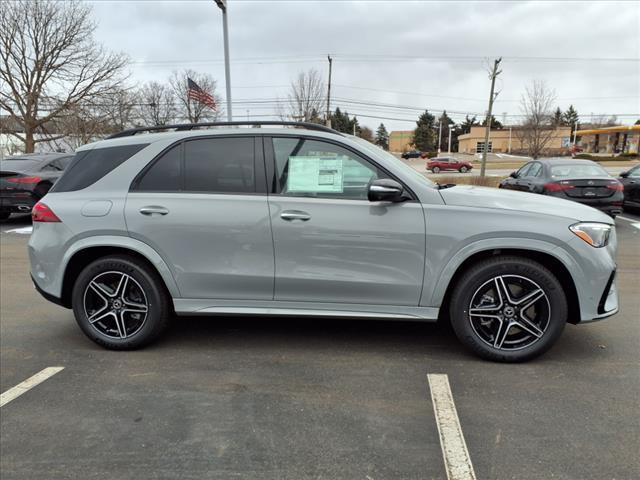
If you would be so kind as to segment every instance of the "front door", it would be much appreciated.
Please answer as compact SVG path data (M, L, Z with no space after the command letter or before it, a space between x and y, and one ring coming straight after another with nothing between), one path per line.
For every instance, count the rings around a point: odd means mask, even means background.
M274 271L273 258L273 246L268 208L261 142L250 136L190 138L174 146L156 159L135 181L127 198L125 213L130 235L152 246L163 258L172 271L183 298L204 299L235 299L272 300Z
M390 176L361 156L334 143L310 138L283 137L267 142L266 149L272 182L269 201L275 252L275 300L285 301L418 306L425 266L425 222L422 207L416 200L401 203L371 202L367 200L368 183L373 179Z

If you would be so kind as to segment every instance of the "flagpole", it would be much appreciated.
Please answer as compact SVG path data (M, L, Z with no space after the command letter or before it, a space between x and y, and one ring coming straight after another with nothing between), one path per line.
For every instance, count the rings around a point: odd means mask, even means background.
M229 54L228 26L227 21L227 0L214 0L218 6L222 10L223 22L224 55L225 59L225 79L226 85L227 107L227 118L230 123L233 117L232 112L231 87L230 75Z

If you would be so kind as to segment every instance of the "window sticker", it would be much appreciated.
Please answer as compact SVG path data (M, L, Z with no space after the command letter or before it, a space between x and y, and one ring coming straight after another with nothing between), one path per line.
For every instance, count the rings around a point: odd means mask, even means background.
M343 193L344 189L343 184L343 162L342 158L328 157L290 156L288 162L288 174L286 191L291 192L322 193Z

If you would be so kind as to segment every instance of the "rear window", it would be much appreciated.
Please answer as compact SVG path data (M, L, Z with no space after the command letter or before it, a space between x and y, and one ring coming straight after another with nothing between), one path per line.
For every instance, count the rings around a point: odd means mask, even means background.
M100 148L83 151L76 154L73 161L51 190L53 192L64 192L81 190L91 185L102 178L107 174L123 163L132 156L147 146L149 144L136 144L123 146Z
M609 175L603 168L598 165L582 164L566 164L562 165L553 165L551 168L551 176L554 178L573 178L596 177L609 177Z

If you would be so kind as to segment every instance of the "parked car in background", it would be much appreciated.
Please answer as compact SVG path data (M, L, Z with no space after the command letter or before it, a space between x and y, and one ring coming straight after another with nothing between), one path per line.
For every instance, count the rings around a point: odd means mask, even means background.
M436 157L431 159L427 163L426 168L434 173L438 173L441 171L446 171L451 170L458 171L461 173L465 173L472 170L473 167L471 163L467 161L457 159L453 157Z
M615 276L616 234L613 220L601 212L570 201L487 188L436 184L394 156L367 141L315 124L288 122L246 122L268 128L236 128L241 122L136 128L79 148L74 161L47 196L33 208L33 232L28 243L32 280L43 297L73 310L78 325L91 340L109 349L124 350L142 347L161 335L172 315L242 314L412 319L449 321L462 343L482 357L498 361L525 361L543 353L557 341L566 323L586 322L611 316L619 310Z
M49 154L30 154L8 157L0 161L0 220L6 220L13 213L29 213L34 205L43 197L62 174L73 158L73 154L66 154L53 153Z
M422 152L417 150L410 150L412 151L403 152L401 156L403 159L418 158L422 155Z
M610 175L598 164L589 160L559 159L545 159L532 161L527 163L500 183L499 188L542 194L574 201L596 208L613 217L621 213L624 196L622 183Z
M624 199L623 208L628 209L640 209L640 164L639 164L629 170L620 174L619 181L624 185Z

